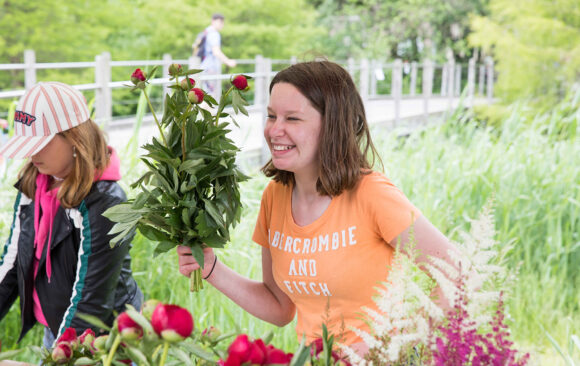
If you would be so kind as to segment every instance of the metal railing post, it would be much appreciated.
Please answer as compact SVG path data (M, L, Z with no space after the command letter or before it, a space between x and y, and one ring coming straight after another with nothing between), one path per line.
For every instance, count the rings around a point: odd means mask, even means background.
M163 64L160 71L156 76L162 78L169 74L169 68L170 66L173 62L172 57L171 55L166 53L162 55ZM163 100L163 104L165 102L164 98L170 91L169 85L163 85L163 92L162 96Z
M416 95L417 75L417 69L418 67L417 62L413 61L411 64L410 75L410 93L411 97Z
M468 64L467 85L467 98L471 106L473 103L473 101L475 89L475 78L476 66L475 62L476 62L475 58L470 58Z

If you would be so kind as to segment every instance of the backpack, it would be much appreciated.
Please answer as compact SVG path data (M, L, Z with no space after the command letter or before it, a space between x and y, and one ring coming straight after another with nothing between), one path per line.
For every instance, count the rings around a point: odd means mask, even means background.
M195 41L194 41L193 45L193 55L199 57L202 61L204 60L206 56L205 51L205 44L207 35L207 31L205 30L197 34Z

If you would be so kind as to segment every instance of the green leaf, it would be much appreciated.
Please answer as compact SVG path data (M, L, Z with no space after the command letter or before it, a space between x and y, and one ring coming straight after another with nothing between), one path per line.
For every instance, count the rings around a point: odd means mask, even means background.
M215 362L213 353L211 353L207 351L197 344L190 342L185 342L187 343L183 343L183 347L185 347L189 352L202 359L207 361L214 362Z
M225 224L222 213L219 211L215 204L215 203L210 200L206 199L203 199L205 209L216 223L220 226L224 226Z
M99 360L97 360L86 357L82 357L75 360L74 365L95 365L101 361Z
M170 348L170 352L169 353L173 356L177 358L181 361L183 365L189 366L193 366L194 365L192 361L191 362L191 357L187 353L182 350L178 348Z
M157 228L149 225L141 225L139 228L139 232L148 239L154 241L160 242L169 241L169 236L165 233Z
M94 326L109 332L111 331L111 328L107 325L99 318L95 316L89 314L81 313L77 313L77 316L81 319Z
M204 266L204 258L203 249L201 245L194 245L192 246L191 247L193 256L201 267L203 270Z
M114 222L132 222L137 221L141 218L144 213L148 212L148 209L143 209L137 210L133 208L130 202L126 202L119 204L112 207L103 212L103 216Z
M162 241L164 242L159 242L155 248L154 252L154 256L156 256L162 253L164 253L172 249L178 245L177 243L166 241Z
M26 350L26 348L22 348L22 349L13 350L5 351L0 353L0 360L9 360L13 358Z

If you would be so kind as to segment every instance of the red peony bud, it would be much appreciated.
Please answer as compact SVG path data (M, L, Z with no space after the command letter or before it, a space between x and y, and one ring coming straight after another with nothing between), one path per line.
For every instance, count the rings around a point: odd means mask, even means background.
M106 343L108 339L109 335L103 335L94 339L91 345L92 345L93 348L97 350L104 351L106 350Z
M248 82L245 76L241 75L238 75L233 79L232 84L239 90L240 90L244 91L249 89Z
M253 346L246 334L242 334L237 336L235 340L232 342L228 348L228 356L224 363L225 366L237 366L241 365L249 360L249 355Z
M222 332L218 329L213 326L210 326L210 327L203 330L202 333L201 338L211 343L216 342L219 337L221 336Z
M199 104L203 102L204 97L205 93L201 89L197 88L194 88L189 91L188 96L188 100L193 104Z
M133 84L138 85L140 81L141 82L144 82L146 79L146 73L139 68L138 68L132 73L131 78L131 82L132 80Z
M137 323L125 312L123 312L118 316L117 320L117 324L118 330L123 340L135 340L141 338L143 334L143 330L141 326Z
M176 305L164 304L159 304L155 309L152 315L151 323L155 332L163 339L170 342L178 342L190 336L194 327L194 322L190 312L186 309Z
M184 90L189 90L195 86L195 80L191 78L184 78L181 82L181 88ZM188 81L189 79L189 83L188 85Z
M71 359L73 352L71 345L67 342L59 342L61 343L57 343L56 347L53 349L52 354L52 360L58 364L64 364L66 363Z
M86 329L81 335L78 339L81 345L88 347L91 345L95 338L95 334L93 330L91 329Z
M183 65L174 63L175 64L171 64L168 69L169 73L169 75L174 76L178 76L182 70L182 66Z
M57 344L63 342L69 343L72 348L76 348L78 346L79 342L77 338L77 334L75 328L69 327L64 332L57 340L56 342Z
M150 321L152 316L153 312L157 306L157 305L161 304L161 301L154 299L150 299L146 301L145 301L142 306L141 312L146 319Z

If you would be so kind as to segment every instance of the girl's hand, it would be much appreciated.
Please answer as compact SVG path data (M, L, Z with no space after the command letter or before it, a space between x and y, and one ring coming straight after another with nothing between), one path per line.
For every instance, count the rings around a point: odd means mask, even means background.
M189 277L192 272L200 267L194 256L192 255L191 248L187 246L180 245L177 248L179 268L179 272L184 276ZM212 248L207 247L203 249L204 255L204 268L202 271L202 278L206 278L210 272L212 268L214 263L217 259L214 253Z

